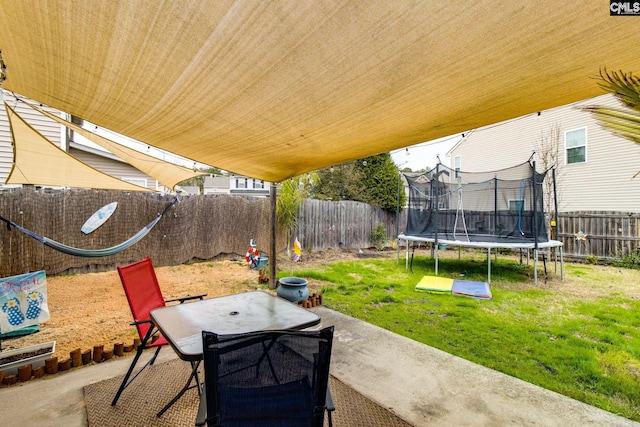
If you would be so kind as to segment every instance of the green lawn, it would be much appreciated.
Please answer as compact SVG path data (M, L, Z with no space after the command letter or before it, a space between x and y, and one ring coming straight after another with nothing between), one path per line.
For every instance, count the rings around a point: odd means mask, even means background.
M532 265L521 265L516 258L494 260L492 264L492 284L493 300L483 301L465 297L418 292L413 288L424 275L434 275L433 260L423 255L414 259L413 273L405 269L404 259L367 259L336 263L314 270L299 271L304 268L301 264L294 274L323 284L323 302L325 306L458 356L631 419L640 421L640 271L619 268L576 264L566 264L566 279L563 283L557 274L551 274L547 283L539 264L539 284L534 286ZM479 281L486 281L486 257L476 252L464 252L460 261L448 250L449 258L440 260L439 276ZM555 267L551 264L546 267L552 272Z

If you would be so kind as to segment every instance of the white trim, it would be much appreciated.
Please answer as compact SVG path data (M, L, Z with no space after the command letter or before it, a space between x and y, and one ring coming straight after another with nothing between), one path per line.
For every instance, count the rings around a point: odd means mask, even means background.
M121 177L123 178L120 178L124 181L143 187L147 188L147 179L143 178Z
M564 165L568 166L571 165L586 164L588 161L588 131L586 126L577 128L571 129L564 131ZM580 130L584 130L584 162L568 163L567 146L567 134L571 132L579 131ZM570 147L573 148L579 148L577 147Z

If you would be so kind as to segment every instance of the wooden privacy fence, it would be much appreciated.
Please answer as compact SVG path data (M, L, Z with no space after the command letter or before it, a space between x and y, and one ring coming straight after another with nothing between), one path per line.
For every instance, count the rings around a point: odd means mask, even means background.
M235 196L200 195L182 197L142 240L123 252L102 258L85 258L64 254L46 246L16 229L9 231L4 223L0 223L0 277L6 277L33 271L44 270L51 275L69 272L104 271L150 256L157 266L176 265L195 259L206 260L221 257L235 257L243 260L251 239L255 240L262 252L268 252L270 237L270 199L252 199ZM0 193L0 215L33 232L70 246L86 249L110 248L126 240L148 224L168 206L173 197L168 195L97 190L36 191L32 186ZM379 223L383 223L390 241L396 234L396 215L363 203L348 201L337 202L313 200L305 200L300 210L300 224L293 238L297 237L305 250L317 251L332 248L364 248L372 246L370 239L371 230ZM114 201L119 202L116 211L103 225L88 235L81 232L82 225L97 209ZM278 230L277 246L282 251L286 246L286 232Z
M605 211L586 212L578 212L560 213L558 220L558 239L564 243L564 252L566 256L579 258L583 258L592 255L602 259L611 258L622 258L638 250L640 238L640 213L628 213ZM576 239L576 234L582 231L586 236L585 240Z
M304 250L314 251L330 249L367 248L374 246L371 241L371 231L380 223L384 225L388 240L393 240L397 235L397 225L396 214L364 203L352 201L324 201L312 199L305 199L299 214L298 237ZM406 212L400 215L400 234L404 231L406 224Z
M9 231L4 223L0 223L0 278L44 269L50 275L68 272L103 271L150 256L157 266L176 265L195 259L213 259L219 256L232 255L243 257L252 238L264 249L268 249L270 236L270 208L268 199L250 200L242 197L206 195L182 197L141 241L121 253L101 258L84 258L65 254L50 248L15 229ZM147 225L169 205L173 196L98 190L35 191L31 186L12 191L0 193L0 215L33 232L70 246L86 249L110 248L126 240ZM82 225L96 210L113 201L119 202L116 211L101 227L87 235L81 232ZM284 247L284 233L278 235L278 247Z
M232 196L203 195L182 197L141 241L121 253L101 258L84 258L64 254L48 247L15 229L9 231L4 223L0 223L0 278L44 269L50 275L69 272L103 271L150 256L156 265L176 265L196 259L205 260L221 257L233 257L243 259L251 239L255 240L263 252L268 252L270 237L270 200ZM35 191L32 186L0 193L0 215L31 231L70 246L86 249L108 248L126 240L152 221L172 200L173 196L97 190ZM305 199L300 209L298 226L293 236L301 242L304 251L318 251L332 249L372 248L371 231L379 224L383 224L390 242L398 232L403 233L406 226L406 211L399 215L356 201L325 201ZM564 252L567 257L583 258L592 255L603 259L624 257L640 248L640 213L600 212L574 212L559 214L558 237L564 244ZM87 235L80 231L82 225L98 208L117 200L118 206L112 217L95 231ZM286 246L286 232L278 230L277 246L281 252ZM575 236L580 230L588 236L585 241L577 240Z

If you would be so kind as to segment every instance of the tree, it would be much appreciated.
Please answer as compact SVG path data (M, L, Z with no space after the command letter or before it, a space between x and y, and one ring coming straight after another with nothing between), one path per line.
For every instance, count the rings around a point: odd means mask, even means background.
M360 200L377 207L392 211L395 211L398 204L398 185L399 173L397 165L392 161L390 153L378 154L355 162L366 190L363 196L364 200ZM403 191L400 194L400 207L404 206L406 196Z
M534 141L534 146L537 157L541 165L541 169L544 171L551 169L552 167L560 165L560 155L561 127L559 123L551 123L547 131L542 131L538 139ZM554 188L554 182L548 174L544 182L544 207L545 211L551 214L555 214ZM564 173L560 169L556 168L556 183ZM559 202L561 198L559 194L556 195Z
M206 175L199 175L201 176L192 177L177 184L180 186L198 186L202 195L204 188L204 182ZM202 172L205 172L210 175L223 175L222 171L218 168L213 167L209 168L202 169Z
M293 236L291 235L298 223L298 217L299 209L304 199L305 194L301 186L301 177L294 177L281 182L279 188L276 203L276 216L277 224L287 231L287 253L290 254L290 247Z
M322 200L357 200L365 190L360 173L355 167L354 162L350 162L317 171L315 182L310 186L310 193L311 197Z
M388 210L395 211L398 203L398 168L393 162L389 153L384 153L347 163L319 170L316 181L311 185L310 192L312 197L325 200L352 200L367 203ZM406 199L404 192L400 192L400 207L404 206Z
M600 71L600 82L598 83L604 90L613 94L625 106L621 108L613 108L601 106L592 106L584 107L583 110L591 112L602 126L608 129L619 136L626 138L636 143L640 143L640 78L632 75L632 73L627 74L621 71L609 74L605 69ZM640 175L640 170L633 177Z

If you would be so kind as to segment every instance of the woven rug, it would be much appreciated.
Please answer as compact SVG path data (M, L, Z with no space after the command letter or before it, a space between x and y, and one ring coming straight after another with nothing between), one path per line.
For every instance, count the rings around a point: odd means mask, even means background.
M149 367L123 392L116 406L112 408L111 403L124 375L88 385L84 389L87 414L89 427L151 426L194 426L199 400L197 389L189 389L162 417L158 418L156 414L183 386L190 373L190 365L180 360L174 360ZM335 378L331 376L330 384L336 408L333 414L333 425L337 427L379 426L384 427L408 427L412 426L376 403L370 400Z

